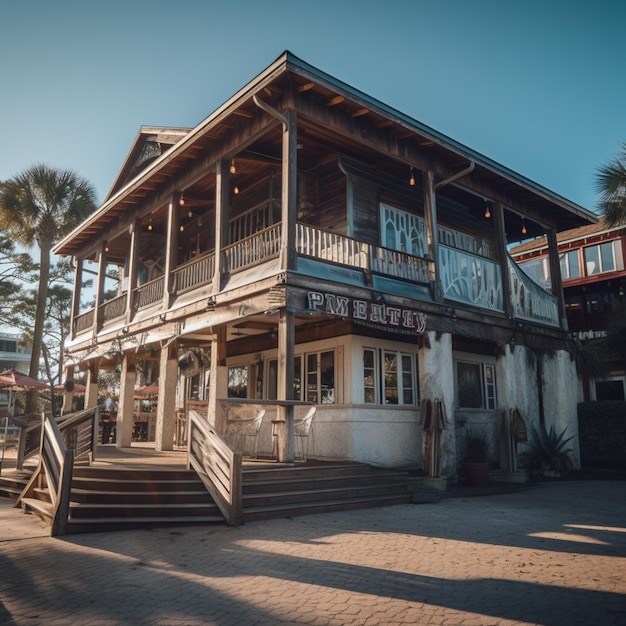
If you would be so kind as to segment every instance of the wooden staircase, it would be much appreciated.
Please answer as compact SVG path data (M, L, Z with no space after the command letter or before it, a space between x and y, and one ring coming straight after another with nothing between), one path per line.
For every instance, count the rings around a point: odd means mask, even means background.
M157 527L225 523L222 515L195 472L183 469L108 467L77 465L74 469L72 481L70 511L67 528L67 534ZM410 502L413 491L407 472L373 468L367 465L351 463L341 464L320 463L285 466L262 464L246 466L243 472L243 505L245 522L310 514L390 505ZM25 511L33 513L50 522L50 503L45 489L36 489L33 497L23 499L21 504ZM0 477L0 495L16 498L28 480L29 471Z

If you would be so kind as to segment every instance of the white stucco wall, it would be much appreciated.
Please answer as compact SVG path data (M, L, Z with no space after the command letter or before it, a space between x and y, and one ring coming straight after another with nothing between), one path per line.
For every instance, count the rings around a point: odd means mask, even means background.
M577 394L577 374L575 361L568 352L562 350L553 352L542 355L542 375L544 410L545 424L548 429L554 425L557 435L565 430L565 437L574 437L566 446L572 449L571 459L575 468L580 468L580 455L578 435Z
M452 336L448 333L439 334L428 330L426 344L431 347L426 347L420 351L419 356L420 386L423 400L429 399L433 400L438 399L443 402L446 418L446 426L441 434L440 463L440 474L451 479L457 475L457 456L455 426L455 403L454 370L452 347Z

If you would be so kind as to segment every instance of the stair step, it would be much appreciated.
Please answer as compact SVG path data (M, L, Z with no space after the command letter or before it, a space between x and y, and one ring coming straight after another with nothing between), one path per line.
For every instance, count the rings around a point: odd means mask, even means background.
M401 504L406 504L410 502L410 495L390 495L386 496L355 498L347 500L336 500L305 502L293 504L254 507L248 509L244 508L244 520L247 522L320 513L351 510Z
M224 524L224 516L220 515L204 515L180 517L172 517L150 516L132 518L124 517L90 518L69 519L67 525L67 532L71 534L127 530L148 529L158 527L169 527L214 524Z
M210 516L219 514L219 510L213 502L183 504L179 503L169 504L160 503L152 504L125 504L121 506L117 504L85 504L71 501L70 506L70 520L89 518L116 518L155 517L165 518L176 517L182 518L200 516Z

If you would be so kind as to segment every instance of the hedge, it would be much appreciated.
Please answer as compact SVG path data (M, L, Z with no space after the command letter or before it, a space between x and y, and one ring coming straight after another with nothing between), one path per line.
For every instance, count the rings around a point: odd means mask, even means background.
M593 466L611 468L626 468L626 402L620 401L591 401L579 403L578 409L579 438L581 457L581 466Z

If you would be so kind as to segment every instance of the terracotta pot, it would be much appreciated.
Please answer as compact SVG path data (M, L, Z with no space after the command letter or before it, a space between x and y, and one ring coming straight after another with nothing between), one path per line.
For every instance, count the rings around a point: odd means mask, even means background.
M464 462L463 467L465 482L468 486L478 487L487 485L489 481L489 473L490 463L472 463Z

